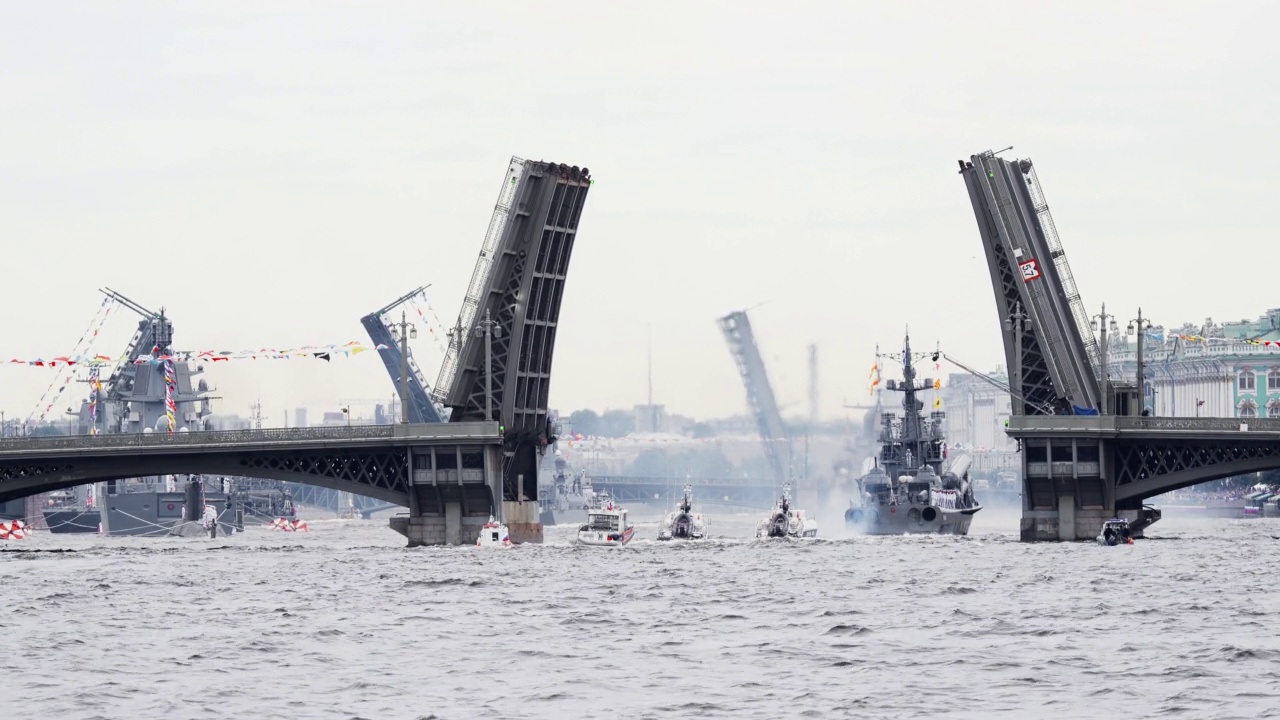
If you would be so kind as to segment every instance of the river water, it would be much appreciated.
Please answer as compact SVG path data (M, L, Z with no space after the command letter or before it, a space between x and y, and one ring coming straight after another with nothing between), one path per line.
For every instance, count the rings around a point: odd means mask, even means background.
M657 543L654 523L638 523L638 540L622 551L573 547L569 526L551 528L546 544L502 551L471 548L408 548L384 521L316 520L307 535L256 528L228 539L156 539L37 535L0 546L0 576L7 599L0 611L5 660L0 682L0 709L32 718L781 718L1280 718L1279 520L1163 520L1148 532L1160 537L1113 549L1087 544L1023 544L1016 541L1017 512L987 508L968 537L834 538L832 522L816 541L753 540L755 515L712 516L710 530L724 538L695 543Z

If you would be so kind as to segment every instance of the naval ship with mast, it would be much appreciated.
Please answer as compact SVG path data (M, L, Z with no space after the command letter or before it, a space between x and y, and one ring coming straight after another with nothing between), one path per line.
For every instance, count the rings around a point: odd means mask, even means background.
M108 481L51 494L42 514L52 533L101 533L111 535L164 536L183 521L187 497L200 497L216 510L219 534L228 534L249 524L266 524L280 517L292 518L296 513L291 495L281 482L247 478L169 475ZM78 413L81 434L175 432L210 430L211 400L209 384L201 376L204 365L189 362L171 348L175 328L163 309L155 313L107 287L100 292L142 317L123 357L104 382L99 375L100 367L92 367L88 378L89 392Z
M857 480L858 492L845 514L846 525L852 529L873 535L910 534L967 534L975 514L981 510L968 475L970 458L965 454L948 460L943 427L945 412L936 409L925 416L918 392L936 387L933 378L917 382L908 333L901 354L903 379L886 381L885 391L903 392L902 416L882 412L878 454L871 470Z

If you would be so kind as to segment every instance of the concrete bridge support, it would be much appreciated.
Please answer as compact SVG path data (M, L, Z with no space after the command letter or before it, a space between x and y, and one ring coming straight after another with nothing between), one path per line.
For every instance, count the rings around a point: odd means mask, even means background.
M1069 541L1094 539L1101 530L1104 521L1115 516L1115 495L1106 466L1101 460L1109 450L1106 441L1096 438L1029 438L1023 441L1023 514L1020 533L1022 541Z
M392 518L390 522L392 528L406 536L410 547L426 545L466 545L475 543L481 528L491 516L502 520L507 513L507 503L495 503L495 498L500 498L504 455L496 423L490 423L493 436L486 444L477 442L411 448L410 457L411 492L409 513ZM518 541L513 527L512 540Z

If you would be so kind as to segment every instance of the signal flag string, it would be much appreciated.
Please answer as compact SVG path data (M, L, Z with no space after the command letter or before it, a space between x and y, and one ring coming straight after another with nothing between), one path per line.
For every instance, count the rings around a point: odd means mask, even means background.
M182 351L155 355L140 355L130 364L162 364L166 362L215 362L235 360L287 360L301 358L322 360L327 362L340 357L351 357L371 350L384 351L395 350L391 346L380 344L372 347L353 341L345 344L313 345L281 350L272 348L233 351L223 350ZM117 358L104 355L83 355L28 359L12 358L7 361L0 360L0 365L10 365L61 368L74 366L105 367L120 363L129 363L128 355Z
M116 302L114 298L106 296L94 317L72 350L72 356L89 352L100 331ZM70 371L64 376L60 377L56 376L41 397L36 406L27 418L28 422L32 421L39 412L38 422L43 422L51 410L74 377L74 371ZM55 386L57 389L53 396L48 396ZM82 351L81 345L85 345Z

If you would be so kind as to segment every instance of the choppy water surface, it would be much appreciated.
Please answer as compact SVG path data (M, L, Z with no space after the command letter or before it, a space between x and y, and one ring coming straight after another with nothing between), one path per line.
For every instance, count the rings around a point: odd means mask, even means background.
M916 537L754 541L754 516L712 517L712 532L735 537L692 544L643 542L615 551L572 547L569 527L552 528L546 545L484 551L470 547L409 549L382 521L316 521L310 534L291 535L258 528L228 539L159 540L48 535L0 546L0 576L8 598L0 613L6 656L0 705L29 717L83 718L292 717L318 718L815 717L932 718L1280 717L1280 601L1276 595L1280 521L1163 520L1151 533L1163 537L1123 547L1015 542L1016 513L985 510L968 538ZM638 537L653 538L655 526L641 523Z

